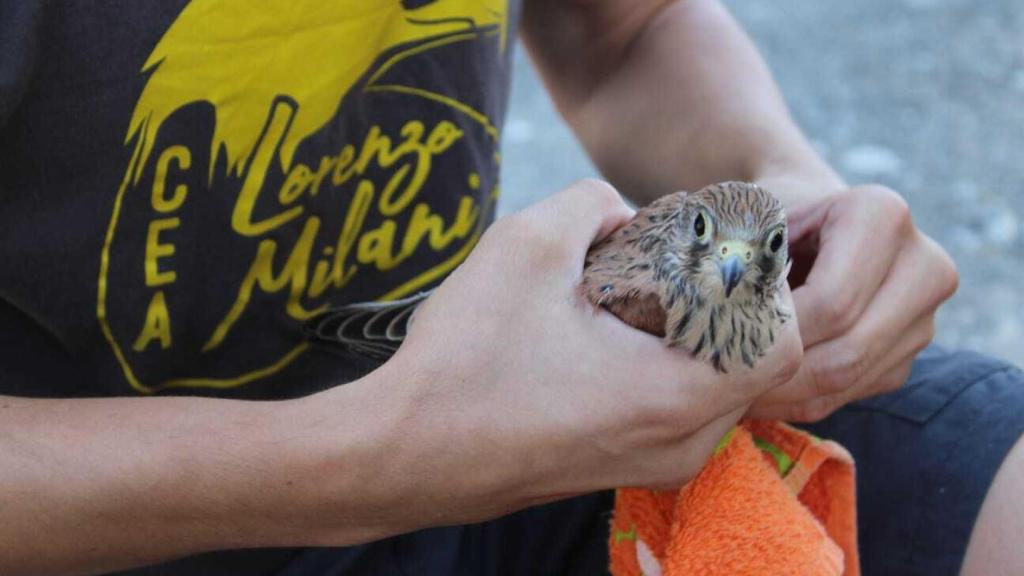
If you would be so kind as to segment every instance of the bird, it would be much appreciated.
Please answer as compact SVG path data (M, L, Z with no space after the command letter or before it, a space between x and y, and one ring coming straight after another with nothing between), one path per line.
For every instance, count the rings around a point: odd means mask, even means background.
M782 203L763 187L749 182L729 181L706 186L695 192L678 191L662 197L637 211L630 221L589 249L579 285L580 294L598 308L604 309L632 327L662 338L667 346L677 348L725 373L742 364L752 368L773 344L780 327L792 317L781 296L789 269L787 220ZM351 304L328 310L306 323L307 337L361 357L384 361L397 351L414 320L416 307L431 295L428 290L402 300Z

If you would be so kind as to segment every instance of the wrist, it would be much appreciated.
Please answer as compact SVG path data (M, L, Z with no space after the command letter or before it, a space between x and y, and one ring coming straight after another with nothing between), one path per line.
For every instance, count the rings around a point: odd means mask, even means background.
M762 162L753 171L752 180L779 198L786 207L790 207L836 193L848 187L840 175L815 153L809 150L798 158L773 159Z
M407 515L404 508L411 471L402 469L400 455L408 439L401 424L406 412L401 394L401 382L384 381L381 368L363 378L308 397L280 403L273 416L276 441L270 443L275 469L271 474L281 489L275 497L274 508L283 512L277 545L311 546L324 545L336 546L357 544L382 538L419 527Z

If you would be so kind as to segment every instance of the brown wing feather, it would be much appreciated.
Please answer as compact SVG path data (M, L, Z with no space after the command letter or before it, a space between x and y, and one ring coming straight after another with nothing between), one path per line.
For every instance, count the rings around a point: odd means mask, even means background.
M638 211L632 221L592 248L588 254L581 284L583 295L594 304L608 310L626 323L636 328L661 337L665 335L666 313L661 298L663 291L653 277L653 265L650 254L645 251L641 237L650 234L658 234L661 228L670 224L673 217L679 211L686 196L686 192L678 192L661 198Z

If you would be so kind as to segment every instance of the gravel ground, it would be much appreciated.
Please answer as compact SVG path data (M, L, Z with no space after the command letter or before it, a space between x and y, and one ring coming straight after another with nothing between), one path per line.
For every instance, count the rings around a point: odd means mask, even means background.
M767 58L799 122L821 153L851 182L881 182L904 194L920 227L952 253L961 273L961 289L940 313L937 340L944 344L984 351L1024 365L1024 242L1019 215L1024 214L1024 3L1019 0L861 0L857 2L821 2L817 0L777 0L769 2L726 0ZM523 51L519 51L510 113L504 131L503 213L516 210L577 179L598 174L554 109Z

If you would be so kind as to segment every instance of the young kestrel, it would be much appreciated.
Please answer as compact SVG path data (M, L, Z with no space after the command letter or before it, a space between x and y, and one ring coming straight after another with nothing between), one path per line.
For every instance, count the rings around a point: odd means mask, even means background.
M742 363L752 367L773 343L780 325L790 317L779 297L787 270L788 244L785 213L779 201L757 185L741 182L726 182L706 187L694 193L680 192L668 195L639 210L632 221L589 250L579 290L594 304L611 312L629 325L664 338L667 345L683 349L723 371ZM395 352L408 331L416 306L430 295L428 291L399 301L345 305L320 315L306 326L311 338L337 345L352 354L384 360Z

